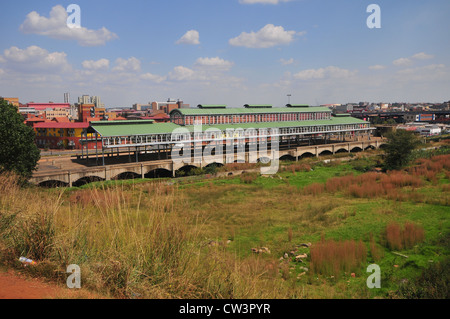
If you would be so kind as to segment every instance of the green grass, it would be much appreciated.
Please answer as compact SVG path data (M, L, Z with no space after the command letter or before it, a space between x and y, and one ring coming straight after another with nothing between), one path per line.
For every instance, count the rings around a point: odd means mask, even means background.
M363 158L348 162L327 164L308 162L313 171L282 171L272 176L260 176L247 180L238 176L204 179L198 177L174 179L115 181L62 190L48 189L21 189L11 185L12 181L3 179L0 184L0 262L16 266L17 254L34 253L19 238L36 236L50 248L40 259L41 275L54 277L54 271L69 263L79 263L85 271L83 281L92 289L108 293L118 297L129 297L136 293L152 298L402 298L403 282L415 283L425 269L444 261L450 252L449 242L450 224L448 216L450 189L442 187L450 182L444 168L436 182L423 180L423 185L415 190L408 186L394 189L399 193L408 195L394 201L385 195L370 198L354 198L343 189L335 192L323 192L316 195L305 195L302 188L316 183L324 184L329 178L363 174L359 168L369 162ZM310 248L299 248L295 254L308 254L303 263L283 259L284 254L289 253L302 243L317 243L324 240L363 242L367 249L367 259L354 275L340 271L334 275L305 271L303 267L310 268ZM394 251L387 247L383 233L390 222L404 223L412 222L425 229L425 240L408 249ZM376 262L382 271L382 289L368 289L366 285L366 266ZM255 254L251 248L269 247L270 253ZM45 224L39 224L39 216L50 212L53 219L44 219ZM376 260L372 250L371 237L381 257ZM43 225L41 233L32 233L33 225ZM44 227L49 220L52 224L51 232ZM210 246L211 241L217 242L219 246ZM418 192L421 197L411 196ZM41 207L50 207L45 212ZM287 166L293 163L281 163Z

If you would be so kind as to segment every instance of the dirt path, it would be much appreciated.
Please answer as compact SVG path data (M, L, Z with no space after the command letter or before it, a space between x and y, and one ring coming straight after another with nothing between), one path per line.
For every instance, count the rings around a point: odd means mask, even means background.
M12 270L8 270L0 269L0 299L97 299L99 297L83 289L72 289L51 283L46 283L44 280L36 278L31 278Z

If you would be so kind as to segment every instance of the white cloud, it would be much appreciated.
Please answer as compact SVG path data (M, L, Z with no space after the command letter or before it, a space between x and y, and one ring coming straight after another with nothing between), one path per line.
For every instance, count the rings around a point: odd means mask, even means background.
M141 61L134 57L130 57L129 59L118 58L115 62L116 66L112 69L113 71L122 72L137 72L141 70Z
M369 66L369 69L374 70L381 70L386 68L385 66L381 65L372 65L374 66Z
M183 66L177 66L175 67L174 67L173 71L169 72L168 78L171 80L180 81L182 81L194 79L194 75L195 73L193 70Z
M35 34L48 36L55 39L66 40L75 40L82 46L96 46L103 45L108 41L115 39L118 36L104 27L98 30L91 30L84 27L74 28L67 27L67 21L68 15L65 8L60 5L52 7L48 18L41 16L35 10L29 13L19 29L26 34Z
M199 57L195 62L192 68L190 68L183 66L177 66L169 73L167 79L175 81L195 81L199 82L220 81L225 81L231 78L224 75L224 72L229 71L234 64L233 62L225 60L219 57ZM234 79L230 81L236 81Z
M414 68L409 68L401 70L397 72L397 79L405 81L410 81L427 82L436 81L440 79L444 79L449 78L449 69L443 64L433 64Z
M105 70L109 68L109 62L111 62L107 59L100 59L96 61L92 60L86 60L82 62L83 69L84 68L90 70Z
M229 40L229 44L235 46L241 46L249 48L266 48L273 47L279 45L286 45L294 41L294 37L297 35L302 35L307 32L286 31L282 26L275 26L272 24L268 24L256 32L251 32L249 33L243 32L238 36Z
M282 58L279 60L282 65L289 65L294 63L296 61L292 58L291 58L287 60L286 60Z
M424 52L420 52L420 53L415 54L409 58L400 58L396 60L392 61L395 66L409 66L413 64L413 59L418 60L425 60L434 58L434 55L428 54Z
M63 52L51 52L37 46L30 46L25 49L21 49L14 46L4 50L4 55L0 56L0 60L4 62L9 69L16 70L23 70L31 73L35 71L60 72L64 72L72 69L67 60L67 54Z
M213 57L215 58L198 58L195 63L194 66L198 67L199 68L210 68L218 70L224 70L224 71L228 70L233 66L233 62L222 59L218 57Z
M407 58L400 58L395 60L394 59L393 64L396 66L407 66L412 64L412 63L411 59Z
M321 79L332 78L348 78L354 76L358 71L352 71L333 66L329 66L325 68L314 69L310 69L301 71L293 75L294 79L305 80Z
M175 43L178 44L183 44L196 45L200 44L199 39L199 32L195 30L189 30Z
M293 1L291 0L239 0L239 3L242 4L280 4L278 3Z
M427 59L431 59L435 56L429 54L423 53L425 52L422 52L418 53L412 56L412 58L417 59L423 60Z
M144 73L146 74L143 74L139 77L143 80L146 80L157 83L161 83L165 81L166 79L166 77L149 73Z

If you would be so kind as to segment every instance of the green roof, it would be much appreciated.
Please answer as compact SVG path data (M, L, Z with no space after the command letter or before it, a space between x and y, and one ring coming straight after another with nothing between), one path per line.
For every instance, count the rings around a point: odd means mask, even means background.
M153 123L153 121L109 121L107 126L101 122L92 122L88 132L95 132L99 133L102 137L123 136L143 135L154 134L162 134L171 133L175 129L181 127L179 125L171 123ZM115 123L117 122L127 122L125 123Z
M232 124L202 125L202 131L209 129L218 129L224 131L228 128L231 129L239 129L237 128L248 129L278 128L295 127L319 126L332 125L357 124L370 124L369 122L355 118L351 117L345 117L337 118L333 117L329 120L315 120L299 121L277 122L250 123ZM191 131L195 130L194 129L194 125L184 126Z
M298 107L309 107L309 105L307 104L286 104L286 107L295 107L293 108Z
M97 132L103 137L126 136L140 135L163 134L171 134L176 128L185 128L192 132L196 126L193 125L183 126L172 123L152 123L152 121L104 121L100 122L91 122L91 126L89 128L89 132ZM333 117L329 120L304 121L282 122L252 123L206 125L202 125L202 131L210 129L218 129L224 131L227 129L251 129L273 128L300 127L320 125L364 124L368 124L368 122L351 117Z
M313 112L331 112L330 108L324 107L307 107L303 108L281 107L269 108L271 109L263 108L238 108L216 109L202 109L198 108L180 109L175 109L171 111L171 113L178 112L184 115L213 115L222 114L226 115L237 114L253 114L258 113L267 114L280 113Z

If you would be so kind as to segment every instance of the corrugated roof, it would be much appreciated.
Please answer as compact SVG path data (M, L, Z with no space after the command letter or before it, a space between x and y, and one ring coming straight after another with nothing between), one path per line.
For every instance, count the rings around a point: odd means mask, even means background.
M231 124L204 125L202 125L202 130L213 129L226 130L227 128L232 129L236 129L240 128L245 129L252 129L275 128L297 127L316 126L334 125L355 124L368 124L370 123L353 117L347 118L337 118L333 117L329 120L316 120L300 121L278 122L251 123ZM191 131L195 130L193 125L184 126Z
M153 123L150 121L112 121L108 122L91 122L90 132L97 131L102 137L123 136L161 134L171 134L176 128L185 128L192 132L196 126L193 125L183 126L172 123ZM306 121L284 122L257 123L233 124L202 125L202 131L209 129L218 129L224 131L227 129L248 129L275 128L296 127L300 127L320 125L331 125L354 124L368 124L368 122L354 118L333 118L329 120Z
M274 108L238 108L216 109L202 109L198 108L180 109L173 109L170 113L178 112L185 115L215 115L222 114L226 115L239 114L263 114L286 113L296 113L303 112L301 113L310 112L331 112L330 108L324 107L293 108L291 107L276 107Z
M182 127L178 125L171 123L153 123L153 121L147 121L112 121L108 122L107 121L108 125L101 125L105 123L91 122L91 128L97 132L103 137L120 136L147 135L156 134L168 134L172 133L174 129Z

